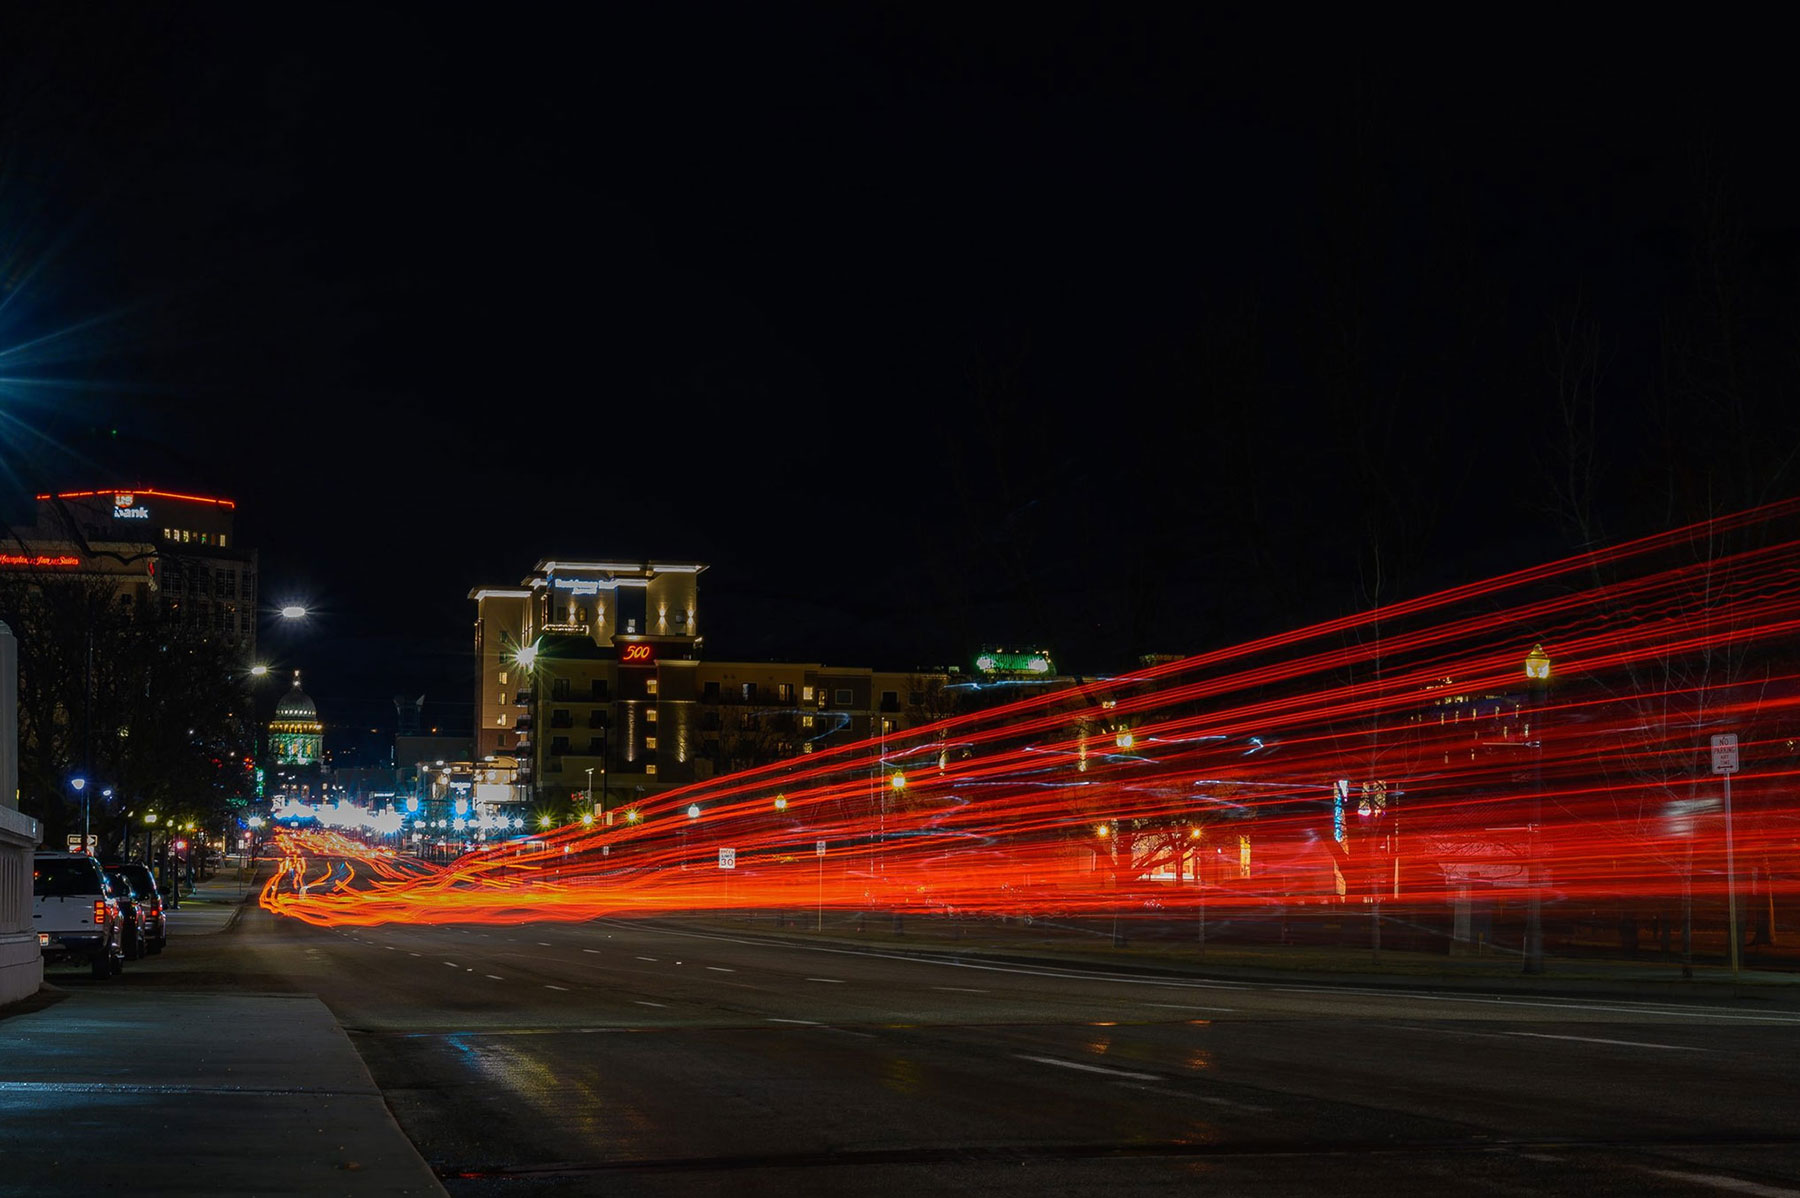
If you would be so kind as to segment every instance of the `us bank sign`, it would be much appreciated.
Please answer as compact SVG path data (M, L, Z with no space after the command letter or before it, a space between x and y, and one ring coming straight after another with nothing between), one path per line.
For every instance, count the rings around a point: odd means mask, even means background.
M147 506L135 504L135 495L128 493L115 493L113 515L115 519L149 520L150 516Z

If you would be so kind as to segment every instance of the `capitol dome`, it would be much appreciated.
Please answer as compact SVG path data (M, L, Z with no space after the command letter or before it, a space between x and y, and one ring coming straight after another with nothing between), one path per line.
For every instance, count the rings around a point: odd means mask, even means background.
M277 706L274 718L279 721L313 722L317 720L318 714L316 706L310 698L301 688L298 676L296 676L293 687Z

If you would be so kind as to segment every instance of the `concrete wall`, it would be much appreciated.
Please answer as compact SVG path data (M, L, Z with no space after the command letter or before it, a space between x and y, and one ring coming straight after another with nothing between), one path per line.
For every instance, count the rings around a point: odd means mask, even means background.
M9 628L0 622L0 1005L13 1002L36 993L42 983L42 958L31 920L31 889L32 854L42 837L38 821L17 811L18 769L17 661L15 640Z

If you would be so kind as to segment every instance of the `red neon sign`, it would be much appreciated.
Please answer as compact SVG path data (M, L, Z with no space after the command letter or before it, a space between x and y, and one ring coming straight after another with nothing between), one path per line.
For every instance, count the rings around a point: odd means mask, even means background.
M164 491L151 488L142 488L131 492L109 491L77 491L57 493L54 497L60 499L70 499L114 496L115 506L131 506L117 503L120 496L153 496L231 508L235 508L235 500ZM34 497L41 502L53 497L48 493L39 493Z
M620 661L624 664L652 664L655 660L655 646L651 643L640 642L624 645L621 650Z
M71 555L38 555L32 556L0 553L0 566L11 567L46 567L67 568L76 567L81 564L81 558Z

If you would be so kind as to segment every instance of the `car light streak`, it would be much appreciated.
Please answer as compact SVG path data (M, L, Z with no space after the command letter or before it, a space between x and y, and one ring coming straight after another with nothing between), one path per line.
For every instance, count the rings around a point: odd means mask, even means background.
M641 818L490 844L438 869L375 849L337 830L278 831L279 867L260 893L267 910L322 926L507 923L750 908L1058 918L1114 912L1145 919L1391 904L1433 917L1476 896L1493 909L1518 911L1530 894L1565 908L1636 902L1666 913L1681 894L1717 909L1726 891L1722 806L1705 748L1712 732L1737 732L1744 766L1734 781L1736 855L1771 901L1800 892L1800 750L1800 501L1788 501L1130 673L1032 693L988 709L665 792L637 805ZM1523 660L1539 644L1555 664L1548 680L1527 680ZM736 870L717 869L720 848L735 849ZM1737 546L1697 557L1696 544Z

